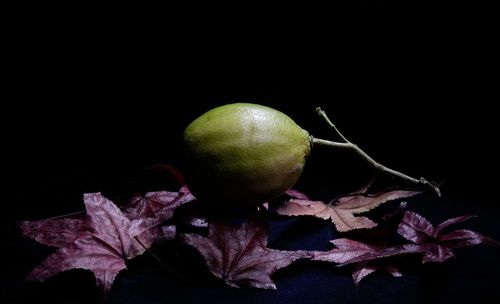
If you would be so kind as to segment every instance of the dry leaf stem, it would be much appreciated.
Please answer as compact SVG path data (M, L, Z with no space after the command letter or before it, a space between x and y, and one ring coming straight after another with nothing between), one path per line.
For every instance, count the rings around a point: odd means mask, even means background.
M329 119L327 115L319 106L316 110L317 112L327 123L344 142L339 142L321 139L316 138L312 137L312 144L322 145L353 150L364 159L377 170L388 173L401 178L412 183L425 186L429 188L433 191L440 197L441 195L439 188L428 181L422 177L419 179L414 178L403 173L387 167L381 164L376 161L360 148L355 144L349 141L338 129L333 122Z

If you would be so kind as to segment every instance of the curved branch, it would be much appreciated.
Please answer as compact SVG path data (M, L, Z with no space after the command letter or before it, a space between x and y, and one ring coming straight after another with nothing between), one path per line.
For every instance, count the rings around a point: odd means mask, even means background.
M407 181L417 184L425 186L431 189L439 197L441 196L441 192L437 186L431 183L424 178L417 179L403 173L387 167L381 164L376 161L360 148L356 145L351 142L342 134L328 117L325 112L318 107L316 110L319 115L332 127L338 136L342 138L346 142L339 142L320 139L312 137L312 143L322 145L340 148L346 148L354 150L358 154L377 170L391 174L399 177Z

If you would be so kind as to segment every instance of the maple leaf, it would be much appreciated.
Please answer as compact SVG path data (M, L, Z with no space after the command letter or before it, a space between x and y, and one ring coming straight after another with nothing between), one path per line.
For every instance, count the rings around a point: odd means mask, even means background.
M449 219L435 227L426 219L414 212L406 211L404 216L398 228L398 233L408 240L416 244L420 247L420 251L424 253L422 263L431 262L442 262L454 256L452 249L480 244L493 245L499 245L499 243L490 238L473 231L462 229L453 231L445 234L443 230L451 225L463 222L475 216L462 216Z
M288 190L284 193L292 198L299 199L309 200L310 198L304 193L297 190L291 189Z
M329 241L337 247L328 251L315 251L312 260L329 262L333 262L341 265L341 266L361 261L365 261L407 253L413 253L418 250L418 246L410 244L390 247L373 245L345 238L341 238Z
M156 218L160 223L169 219L173 216L174 210L178 207L195 199L195 198L184 184L178 192L160 191L134 195L130 200L129 204L126 205L124 211L125 215L130 219L136 219L148 217Z
M144 194L135 194L124 207L124 213L129 219L133 220L147 218L154 218L150 225L155 226L173 217L174 211L180 206L191 201L195 200L184 181L184 177L180 171L174 167L169 165L153 165L148 170L159 170L169 172L181 185L181 189L177 192L164 191L148 192ZM147 232L158 237L157 241L170 240L176 237L176 227L172 225L159 228L153 228Z
M422 193L419 191L395 190L382 192L376 194L368 194L362 193L346 195L328 204L321 201L314 201L306 199L291 199L284 204L277 210L278 214L290 216L305 216L303 215L313 216L327 220L331 220L335 225L339 232L344 232L355 229L370 228L376 227L378 225L368 218L363 216L354 216L358 214L371 210L388 201L409 197Z
M266 229L259 225L247 222L238 226L221 224L222 223L210 223L208 238L193 234L187 234L183 236L185 242L195 248L202 254L211 273L218 278L223 279L225 283L233 287L238 287L246 286L267 289L276 289L276 286L270 277L276 270L287 266L298 259L311 257L312 253L305 251L284 251L267 248L267 239L268 235Z
M178 192L162 191L149 192L143 195L139 194L134 195L129 201L128 204L123 207L125 215L132 220L149 217L155 218L158 223L164 222L172 217L176 208L195 199L189 190L184 180L184 176L180 170L170 165L160 164L156 164L143 169L147 171L157 171L169 173L181 186ZM171 231L172 227L164 228Z
M194 227L203 228L207 228L208 226L208 221L204 218L192 217L188 219L187 218L186 223Z
M181 186L180 190L177 192L163 191L150 192L143 194L137 194L132 197L127 204L123 207L125 215L130 219L134 220L135 219L151 217L156 218L158 223L165 221L171 218L176 208L195 199L186 185L184 177L181 171L170 165L160 164L156 164L143 169L149 171L157 171L166 172L173 176L174 178Z
M115 278L121 270L126 268L125 259L131 259L143 253L157 238L162 229L156 226L156 219L150 218L131 220L125 216L115 204L98 193L84 194L84 201L87 213L86 220L72 219L45 220L34 222L21 222L20 226L23 234L44 244L59 247L57 251L48 257L29 274L28 279L43 281L62 271L73 269L83 269L90 270L95 276L97 285L106 291L110 289Z
M385 261L381 262L377 261L371 261L367 262L362 262L355 265L352 271L352 275L355 286L358 286L360 281L369 275L377 271L384 271L390 273L394 277L401 277L402 274L397 266L392 264Z
M337 247L325 252L315 251L312 260L337 263L341 266L350 264L354 265L352 274L355 285L368 275L379 270L384 270L395 276L402 276L394 260L395 256L410 254L423 254L423 262L442 262L454 255L450 249L480 244L499 245L499 243L490 238L470 230L458 230L443 234L443 230L453 224L462 223L474 216L462 216L449 219L435 227L427 220L414 212L406 211L397 228L399 234L413 243L393 246L384 246L369 244L345 238L338 239L330 241Z
M38 242L46 245L61 248L73 243L77 239L89 234L85 219L67 218L64 219L59 219L35 221L20 221L18 224L22 234L26 237L34 239Z
M356 287L361 280L370 274L380 270L386 271L395 276L402 276L397 266L386 259L380 260L378 259L386 258L397 255L419 252L419 247L416 245L408 244L390 247L373 245L345 238L330 241L337 247L326 252L314 252L314 256L311 260L330 262L336 263L342 266L350 264L354 264L352 275Z

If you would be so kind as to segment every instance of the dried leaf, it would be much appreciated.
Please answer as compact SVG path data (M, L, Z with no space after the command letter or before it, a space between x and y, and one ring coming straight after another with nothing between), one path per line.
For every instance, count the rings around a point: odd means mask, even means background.
M408 254L423 254L422 262L442 262L454 256L452 249L467 246L480 244L499 245L499 243L492 239L470 230L457 230L447 233L443 233L443 230L451 225L463 222L474 216L463 216L450 219L443 222L435 228L427 219L413 212L406 211L397 229L399 234L413 243L394 246L378 246L344 238L330 241L337 247L328 251L320 252L314 252L313 260L337 263L341 266L350 264L354 264L353 273L353 278L356 285L366 276L378 270L384 270L389 272L394 276L401 276L401 275L392 257Z
M442 231L446 228L452 225L456 224L461 223L470 219L477 217L478 216L469 215L465 215L467 216L461 216L453 218L446 220L440 224L436 226L436 228L434 230L433 237L436 237L441 234Z
M318 261L332 262L342 265L340 266L358 262L362 262L396 255L416 252L420 249L418 246L409 244L398 246L392 246L394 247L372 245L357 241L345 238L329 241L337 247L325 252L318 251L314 252L314 257L311 259Z
M403 198L410 197L420 193L419 191L396 190L391 191L383 192L374 195L360 194L355 194L342 197L336 201L328 204L321 201L315 201L300 199L293 199L287 202L276 211L280 214L290 216L301 216L306 215L313 216L327 220L331 220L335 225L338 231L343 232L355 229L370 228L377 226L377 224L366 217L359 217L354 215L371 210L388 201Z
M150 218L129 220L115 204L98 193L84 194L84 201L88 217L82 223L77 220L49 220L34 222L21 222L20 226L24 235L40 241L45 244L60 247L56 252L48 257L29 274L28 279L43 281L62 271L73 269L88 269L95 275L97 283L103 290L109 290L117 273L126 268L124 259L131 259L143 253L145 249L135 238L139 239L144 246L149 247L159 236L161 229L155 226L156 219Z
M394 263L387 261L387 258L398 255L412 253L417 253L421 248L417 245L408 244L390 247L384 246L378 246L364 243L344 238L330 241L337 247L325 252L315 252L312 260L337 263L341 266L350 264L354 264L352 275L356 286L366 276L378 270L384 270L389 272L394 276L402 276Z
M169 226L165 226L161 227L162 233L162 234L161 238L158 239L162 240L171 240L175 238L177 231L176 226L174 225L167 225Z
M260 211L268 211L269 209L269 204L270 203L266 202L262 204L258 206L257 205L257 210Z
M85 220L79 219L66 218L66 219L43 220L39 221L19 221L18 226L24 236L34 239L38 242L46 245L61 248L73 243L77 239L89 234Z
M97 285L103 290L108 291L111 287L115 278L121 270L126 269L124 258L119 255L114 249L107 246L92 236L87 236L77 240L73 243L58 250L48 257L29 274L28 279L42 282L51 277L61 272L72 269L83 269L90 270L95 276Z
M189 190L186 184L182 173L176 168L170 165L157 164L146 168L146 170L167 172L173 176L178 181L181 186L180 190L177 192L162 191L150 192L143 194L137 194L130 199L128 203L124 208L124 213L131 220L150 217L156 219L158 224L171 218L176 208L195 199Z
M208 238L192 234L187 234L183 237L185 242L194 247L201 253L205 260L209 269L214 276L224 280L226 284L237 288L245 286L268 289L277 289L270 277L276 270L287 266L298 259L310 257L311 253L304 251L282 251L267 248L267 231L262 226L255 224L247 223L237 226L214 223L210 223L209 228L209 234Z
M309 200L310 198L304 193L297 190L291 189L288 190L284 193L292 198L297 199Z
M463 222L475 216L463 216L450 219L443 222L435 228L431 223L421 216L413 212L406 211L404 216L398 228L398 233L405 238L420 246L420 251L425 253L422 260L423 263L430 262L442 262L454 256L451 249L480 244L495 245L499 245L499 243L492 239L473 231L467 230L457 230L447 233L443 233L443 230L451 225Z
M320 261L331 262L342 264L357 257L362 256L368 253L375 252L379 250L377 247L353 240L345 238L342 238L329 241L336 246L336 248L323 252L316 252L312 260Z
M434 229L432 224L428 220L424 218L420 215L413 212L407 211L404 216L398 228L398 233L405 238L410 241L417 244L422 244L428 239L433 237Z
M194 227L203 228L208 228L208 222L206 219L197 217L192 217L188 219L187 218L186 223Z
M353 269L352 275L355 286L358 286L360 281L369 275L377 271L385 271L390 273L394 277L401 277L402 274L397 266L391 264L386 262L380 263L377 261L368 261L370 262L360 263L356 264Z
M149 192L143 195L139 194L136 195L130 199L130 203L125 207L124 212L129 219L136 219L150 217L156 218L160 222L166 221L172 217L175 209L180 206L195 199L186 186L184 186L177 192L160 191L156 192Z

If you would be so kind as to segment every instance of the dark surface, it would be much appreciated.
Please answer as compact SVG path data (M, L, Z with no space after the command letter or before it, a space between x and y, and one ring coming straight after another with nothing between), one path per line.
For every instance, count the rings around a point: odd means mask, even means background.
M463 226L500 240L499 207L496 187L498 170L497 113L491 102L496 99L491 72L497 70L493 44L481 22L470 28L469 23L443 22L425 26L420 21L406 27L372 18L359 25L359 17L324 35L315 30L302 37L297 30L268 32L271 37L236 39L248 30L221 40L200 28L189 35L173 31L167 42L156 32L124 30L92 31L82 25L69 28L63 23L47 26L48 22L18 26L9 47L7 91L2 111L2 180L6 181L2 217L1 302L93 303L98 297L91 274L81 271L73 271L59 275L43 284L26 284L23 278L52 250L31 240L21 238L13 225L16 220L34 220L82 210L81 193L101 191L112 197L138 190L174 189L174 184L168 177L139 174L140 169L151 164L167 163L183 167L179 144L182 130L191 120L214 106L237 101L254 102L274 107L288 114L313 135L327 139L333 135L313 110L319 105L328 112L345 135L382 163L412 175L444 182L442 199L427 195L410 200L408 209L418 211L434 223L463 214L476 214L480 216ZM300 262L274 275L279 291L235 289L225 286L211 277L198 254L177 241L153 247L157 254L185 278L185 283L163 269L148 254L129 262L129 270L119 275L109 296L110 303L317 303L499 303L499 247L477 247L457 250L457 258L444 263L420 266L410 259L404 277L394 278L382 273L371 276L354 289L349 272L326 264ZM372 175L362 160L351 154L319 148L314 150L297 188L316 198L326 199L355 189ZM338 236L329 224L320 220L272 218L270 247L284 249L328 249L328 240Z
M460 249L456 251L456 258L441 264L432 264L421 265L416 258L408 257L403 265L404 278L394 278L384 273L377 273L363 280L358 288L354 288L348 268L339 270L332 265L312 262L299 262L273 275L278 291L270 291L251 289L236 289L226 286L211 276L198 253L177 241L170 241L153 247L155 253L180 275L180 279L162 267L150 256L146 254L128 262L128 269L119 275L109 296L109 303L157 303L161 302L182 303L197 303L205 301L223 303L293 303L334 301L338 303L497 303L500 298L497 275L500 270L499 248L482 246ZM98 301L99 297L91 274L84 271L72 271L61 274L42 284L24 282L24 276L53 250L32 240L19 238L12 230L3 241L2 299L4 303L30 303L41 300L53 303L90 303ZM427 195L409 200L408 209L421 213L435 223L461 214L476 214L480 217L461 226L481 232L499 240L500 234L498 223L498 208L487 204L482 200L463 199L450 194L450 188L442 187L448 198L440 199ZM333 231L331 224L320 220L271 217L269 247L288 250L306 249L311 250L325 250L329 248L328 240L342 236ZM38 204L59 204L51 214L58 214L79 208L75 193L70 193L67 185L49 197L34 197ZM302 187L311 188L310 194L326 195L325 188L301 182ZM383 207L386 212L394 208L395 203ZM32 214L33 207L28 205L25 214Z

